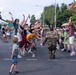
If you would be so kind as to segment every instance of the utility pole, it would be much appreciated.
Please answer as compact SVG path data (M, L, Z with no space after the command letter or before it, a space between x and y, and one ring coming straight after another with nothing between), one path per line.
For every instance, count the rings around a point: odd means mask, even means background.
M56 27L56 0L55 1L55 29Z

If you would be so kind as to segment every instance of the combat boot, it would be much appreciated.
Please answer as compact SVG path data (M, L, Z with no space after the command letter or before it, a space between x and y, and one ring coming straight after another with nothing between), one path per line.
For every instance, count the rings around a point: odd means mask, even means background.
M52 59L55 59L55 51L53 49L52 54Z

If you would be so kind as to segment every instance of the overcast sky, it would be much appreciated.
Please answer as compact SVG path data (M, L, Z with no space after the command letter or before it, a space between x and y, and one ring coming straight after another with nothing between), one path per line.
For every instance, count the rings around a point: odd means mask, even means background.
M47 6L52 5L50 4L55 4L55 0L0 0L0 10L2 13L2 17L4 17L6 19L10 19L10 15L8 13L9 11L12 12L12 13L14 17L15 18L19 18L21 21L22 17L22 14L25 14L27 18L28 13L29 14L32 14L30 15L34 14L36 17L37 18L41 17L40 16L41 11L42 12L44 7ZM56 4L57 2L60 6L61 3L71 4L70 3L74 1L75 0L56 0ZM38 5L40 6L35 6ZM38 7L41 6L43 7Z

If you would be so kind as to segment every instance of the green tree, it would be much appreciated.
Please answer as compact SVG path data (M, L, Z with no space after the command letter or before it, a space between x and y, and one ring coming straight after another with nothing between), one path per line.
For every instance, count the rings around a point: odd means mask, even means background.
M63 13L66 9L67 11L67 5L63 3L62 2L60 9L61 7L61 12Z
M54 7L55 9L54 5L50 5L52 6L47 6L44 8L44 12L42 13L41 15L41 19L43 23L43 14L44 13L44 23L47 25L53 24L54 22Z
M72 9L70 10L72 13L72 20L75 25L76 25L76 6L75 8L76 4L76 1L74 0L73 2Z
M68 4L61 3L63 4L59 7L58 3L56 6L56 24L57 27L61 27L62 24L68 22L70 17L72 16L73 18L72 19L75 25L76 23L76 13L73 8L73 10L68 10L67 5ZM51 6L47 6L44 8L44 12L42 13L41 15L41 19L43 23L43 14L44 13L44 17L45 15L44 20L45 24L48 25L52 24L53 26L55 23L54 24L55 16L55 6L53 5L49 5Z
M32 15L30 21L31 24L35 24L36 20L35 15Z
M62 3L62 4L59 8L58 10L57 8L57 27L61 27L62 24L68 22L69 18L72 16L72 12L69 10L68 9L66 4Z
M60 13L57 19L57 26L60 27L62 27L60 26L64 23L67 23L69 19L72 15L72 12L68 10L66 10L62 13Z
M75 25L76 25L76 13L73 13L72 20Z

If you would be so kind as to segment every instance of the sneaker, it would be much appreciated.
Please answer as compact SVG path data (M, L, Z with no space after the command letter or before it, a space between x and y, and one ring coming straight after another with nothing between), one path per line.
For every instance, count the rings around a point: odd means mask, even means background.
M64 49L63 52L66 52L66 49Z
M64 49L61 49L61 51L64 51Z
M19 71L15 71L16 74L21 73Z
M28 53L34 53L32 51L28 51Z
M29 51L26 49L25 52L26 53Z
M22 53L23 53L24 56L25 54L25 50L24 49Z
M70 55L70 56L74 56L75 54L75 52L73 50Z
M56 49L59 49L59 47L56 47Z
M22 51L21 54L23 56L25 56L25 51Z
M9 72L9 75L15 75L15 72Z
M33 47L33 50L37 50L37 48L35 47Z
M67 53L71 53L70 49L69 51L68 49Z
M12 72L9 72L9 75L12 75Z
M40 45L42 46L42 42Z
M29 53L33 53L31 50L31 49L27 52Z
M22 58L22 56L20 55L18 55L18 58Z

